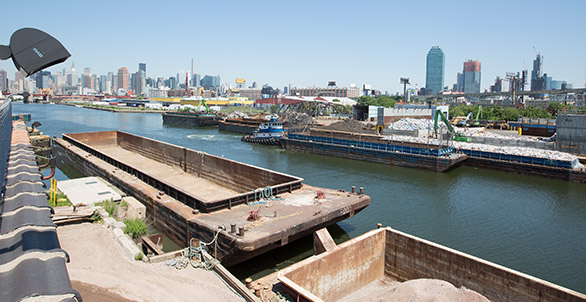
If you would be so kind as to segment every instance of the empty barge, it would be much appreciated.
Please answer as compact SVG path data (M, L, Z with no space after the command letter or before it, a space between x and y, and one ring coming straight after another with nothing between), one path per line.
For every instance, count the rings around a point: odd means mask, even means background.
M186 246L193 237L207 243L216 240L210 247L210 253L229 266L248 259L312 233L317 230L352 216L370 204L370 196L339 190L318 188L303 184L301 178L249 165L120 131L63 134L63 138L55 140L54 152L59 166L72 166L84 174L102 177L145 204L147 211L147 216L158 229L181 245Z
M582 302L586 301L586 295L470 255L443 246L390 228L382 228L369 232L288 267L257 281L267 288L287 293L296 301L392 301L397 300L406 301L411 298L431 296L438 287L445 289L437 292L438 296L432 297L446 302L449 298L459 301L493 301L545 301L558 302L567 301ZM466 292L465 297L455 298L453 294ZM447 293L453 296L446 296L441 295ZM426 285L420 287L412 284ZM450 288L455 290L448 293Z

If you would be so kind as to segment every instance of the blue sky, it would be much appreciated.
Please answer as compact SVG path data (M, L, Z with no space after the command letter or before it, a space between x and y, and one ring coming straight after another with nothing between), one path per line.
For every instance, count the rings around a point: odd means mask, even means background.
M421 88L425 85L425 58L431 46L439 45L446 55L445 85L452 85L467 58L482 61L482 89L488 89L497 75L504 76L506 72L522 70L526 66L530 73L535 55L534 46L544 57L544 70L555 79L565 80L577 87L584 87L586 63L586 23L584 16L586 0L566 1L399 1L305 1L109 1L13 1L3 4L0 31L0 44L7 44L12 33L21 27L33 27L45 31L60 40L73 55L68 61L49 70L56 71L75 63L78 72L90 66L92 73L103 74L124 67L135 73L140 62L147 62L147 76L173 77L181 70L190 71L191 57L196 59L196 72L201 74L220 75L223 83L232 83L239 77L280 88L289 84L295 87L326 86L328 81L337 81L339 86L370 84L377 89L390 92L403 91L398 78L408 77ZM12 80L15 69L11 61L0 61L0 69L7 70Z

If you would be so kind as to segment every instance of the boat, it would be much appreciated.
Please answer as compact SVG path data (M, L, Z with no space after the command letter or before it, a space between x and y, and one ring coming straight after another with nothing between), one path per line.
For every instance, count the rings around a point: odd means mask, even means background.
M242 137L241 141L248 142L269 145L280 145L280 140L284 133L283 124L282 122L277 121L276 116L271 116L268 122L261 123L258 128L258 129L253 132L252 135L249 135Z

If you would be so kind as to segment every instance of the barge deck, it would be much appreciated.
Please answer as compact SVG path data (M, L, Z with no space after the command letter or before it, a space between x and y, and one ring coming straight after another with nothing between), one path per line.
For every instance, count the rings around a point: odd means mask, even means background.
M205 242L217 240L210 248L210 253L220 259L225 266L233 265L312 233L317 230L352 216L370 204L370 196L331 189L318 188L303 184L301 178L249 165L119 131L65 134L62 139L56 139L54 151L59 166L71 165L86 175L93 175L102 177L142 202L147 210L147 216L157 228L181 245L187 246L192 238ZM250 211L256 211L258 218L249 221Z

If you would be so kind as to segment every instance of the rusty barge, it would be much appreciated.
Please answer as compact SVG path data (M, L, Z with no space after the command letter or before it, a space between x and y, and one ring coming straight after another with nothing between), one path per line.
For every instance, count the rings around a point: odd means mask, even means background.
M167 125L179 126L192 127L208 127L217 126L221 118L214 114L204 113L178 112L162 112L163 123Z
M437 244L388 227L371 231L352 239L337 246L333 243L313 256L259 280L255 283L277 292L287 293L296 301L322 302L327 301L386 301L416 299L433 292L440 301L442 291L435 291L428 286L420 289L407 285L414 282L425 282L434 279L446 282L440 285L445 289L452 287L459 292L472 290L491 301L545 301L556 302L567 301L582 302L586 301L586 295L465 253ZM467 292L465 301L487 301ZM333 242L329 234L322 234L318 242ZM264 293L268 297L272 293ZM449 297L455 299L453 295Z
M54 152L59 166L72 166L86 175L100 176L145 204L147 211L147 216L154 226L182 246L187 246L192 238L211 243L209 252L228 266L241 262L314 232L319 229L353 216L370 204L370 197L364 194L342 190L318 188L303 184L301 178L218 157L205 153L119 131L63 134L63 138L55 140Z
M251 135L255 130L257 130L262 123L266 122L266 120L262 118L235 118L231 119L226 119L219 122L219 130L231 132L239 133L247 135Z

